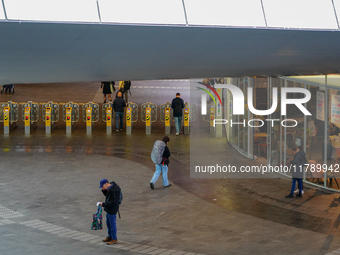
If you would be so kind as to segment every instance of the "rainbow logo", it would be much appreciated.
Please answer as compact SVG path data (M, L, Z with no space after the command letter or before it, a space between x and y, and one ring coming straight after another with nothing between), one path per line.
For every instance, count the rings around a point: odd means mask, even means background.
M198 84L204 85L207 89L201 88L202 87L197 87L197 89L203 90L205 92L211 97L214 102L215 106L218 107L218 103L220 104L219 106L222 107L222 101L219 95L215 89L211 86L207 84L202 82L198 82ZM202 115L206 115L206 110L207 106L206 101L206 95L204 94L202 94ZM219 101L219 102L216 102L214 95L209 91L210 90L215 94Z

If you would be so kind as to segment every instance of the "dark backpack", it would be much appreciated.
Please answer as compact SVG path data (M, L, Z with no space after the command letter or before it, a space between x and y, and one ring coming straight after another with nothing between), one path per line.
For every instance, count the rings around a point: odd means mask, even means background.
M121 189L118 184L117 185L114 181L112 184L113 184L111 189L113 189L114 195L114 197L115 203L119 203L119 205L120 205L123 199L123 195ZM120 213L118 208L118 212L119 218L121 218Z
M131 81L124 81L124 91L126 91L130 90L131 85Z
M121 189L118 184L114 183L113 184L111 189L113 189L114 195L115 203L117 203L121 204L123 197Z

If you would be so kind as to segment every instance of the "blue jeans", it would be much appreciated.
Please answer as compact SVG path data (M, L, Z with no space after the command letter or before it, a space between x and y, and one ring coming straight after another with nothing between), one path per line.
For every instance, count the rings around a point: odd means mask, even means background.
M183 117L174 117L175 121L175 123L176 133L180 133L181 124L182 118Z
M302 179L298 179L294 178L292 180L292 185L291 194L294 194L296 181L298 181L299 194L302 194L302 187L303 189Z
M120 121L120 129L123 129L123 120L124 112L117 112L115 113L116 121L116 129L119 129L119 119Z
M114 214L108 214L107 212L106 217L106 221L108 232L108 236L112 238L113 240L117 240L117 234L116 219L116 215Z
M168 171L168 167L167 165L157 164L156 165L156 170L151 181L149 182L155 184L159 177L162 172L163 186L167 186L169 185L168 176L167 178Z

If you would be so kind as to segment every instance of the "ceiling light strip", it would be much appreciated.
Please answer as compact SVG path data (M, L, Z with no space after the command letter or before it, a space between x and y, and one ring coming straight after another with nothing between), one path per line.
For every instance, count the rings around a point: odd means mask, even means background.
M6 21L8 20L5 6L4 0L2 0L2 4L5 17Z

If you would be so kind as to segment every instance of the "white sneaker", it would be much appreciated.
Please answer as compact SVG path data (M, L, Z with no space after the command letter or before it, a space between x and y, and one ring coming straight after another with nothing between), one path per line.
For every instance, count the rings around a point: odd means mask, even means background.
M178 134L180 133L176 133L176 136L180 135Z
M294 191L295 195L297 193L299 193L299 189L298 189ZM304 194L304 190L302 190L302 194Z

